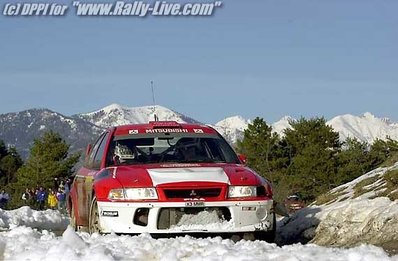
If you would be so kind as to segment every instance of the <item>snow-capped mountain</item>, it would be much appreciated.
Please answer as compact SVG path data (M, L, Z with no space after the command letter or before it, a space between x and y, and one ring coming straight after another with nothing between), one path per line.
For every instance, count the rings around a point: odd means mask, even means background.
M250 122L250 120L245 120L243 117L239 116L232 116L234 117L229 117L216 123L213 127L230 142L234 143L238 140L242 139L244 130L245 130Z
M339 132L341 141L345 140L349 137L372 144L376 139L381 139L385 140L387 136L398 141L398 123L394 123L388 118L378 118L368 112L360 116L348 114L337 116L327 122L335 131ZM240 120L228 120L229 118L223 120L216 124L216 128L220 124L221 127L217 128L220 132L228 138L233 144L238 139L242 137L245 127L249 121L239 116L236 116L232 118L238 119ZM283 131L288 128L291 128L290 121L294 121L295 119L289 116L284 116L278 121L272 124L271 125L274 131L283 137ZM242 124L246 121L246 125Z
M103 130L101 128L81 119L68 117L56 112L46 109L31 109L19 112L3 114L0 115L0 139L2 140L8 145L16 147L22 157L26 157L33 142L33 140L39 137L45 132L49 130L52 130L59 133L71 146L71 151L75 151L83 148L94 139Z
M92 142L104 128L117 125L140 123L144 123L155 119L155 113L159 120L171 120L179 122L198 123L199 122L182 114L161 106L126 107L116 104L112 104L103 108L93 112L77 114L69 117L47 109L33 109L14 113L0 114L0 140L2 140L7 144L16 147L23 157L27 156L32 143L34 139L40 137L45 131L50 130L58 132L71 146L72 151L84 148L86 144ZM348 114L335 117L326 123L340 133L340 137L342 141L349 137L354 137L362 141L372 143L376 138L385 139L387 135L393 139L398 139L398 122L393 122L387 118L378 118L368 112L361 116L356 116ZM250 121L240 116L233 116L222 120L212 125L216 129L233 145L236 141L243 138L243 134ZM286 128L291 128L289 122L294 120L292 117L286 116L271 125L274 131L281 135Z
M155 114L159 120L170 121L184 122L193 123L197 123L199 122L184 115L159 105L152 106L134 107L128 107L122 106L118 104L112 104L103 108L93 112L79 114L73 116L81 119L86 120L96 125L104 128L119 125L133 124L142 123L146 123L155 120Z
M291 117L289 116L285 116L280 119L280 120L276 122L271 125L272 126L272 130L282 136L285 134L283 134L285 129L291 129L291 126L289 122L293 121L295 120Z
M390 119L386 118L378 118L371 114L372 113L367 112L360 116L356 116L348 114L335 117L326 123L330 125L334 128L334 130L339 132L341 141L349 137L358 139L369 143L373 143L377 139L384 139L388 136L393 139L398 139L398 123L393 123Z

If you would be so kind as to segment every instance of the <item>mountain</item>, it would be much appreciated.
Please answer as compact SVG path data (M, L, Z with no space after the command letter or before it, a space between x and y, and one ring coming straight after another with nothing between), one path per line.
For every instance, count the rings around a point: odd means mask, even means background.
M213 127L227 140L231 143L235 143L238 139L239 140L243 138L244 131L247 127L250 122L250 120L245 120L243 117L239 116L232 116L234 117L229 117L216 123Z
M84 113L68 116L46 109L32 109L14 113L0 114L0 140L4 140L7 145L15 146L24 158L28 155L29 149L34 139L39 137L47 130L52 130L60 133L71 146L72 151L84 148L89 143L93 141L104 128L117 125L140 123L144 123L153 120L155 113L160 120L171 120L179 122L196 123L201 123L196 120L162 106L127 107L116 104L112 104L94 112ZM340 133L341 140L345 140L348 137L356 137L357 139L371 143L377 138L384 139L387 135L394 139L398 139L398 123L394 122L387 118L378 118L368 112L361 116L356 116L348 114L335 117L326 123ZM223 119L212 126L218 130L231 144L236 143L236 141L243 138L243 134L250 121L240 116L234 116ZM273 130L283 136L283 130L290 127L289 121L295 120L292 117L286 116L272 124Z
M128 107L122 106L118 104L112 104L94 112L78 114L71 117L78 118L84 120L101 127L105 128L118 125L134 124L139 123L144 123L155 120L155 113L159 120L193 123L200 123L195 120L184 115L159 105L152 106L134 107Z
M68 117L56 112L46 109L32 109L19 112L3 114L0 115L0 139L10 146L15 146L23 158L27 157L30 148L33 143L33 140L41 136L45 131L52 130L59 133L71 146L71 151L75 151L83 148L95 138L102 130L101 128L81 119Z
M341 141L345 141L348 137L357 139L371 144L377 139L381 139L385 140L387 136L398 141L398 123L393 122L388 118L378 118L368 112L360 116L348 114L337 116L326 122L328 126L329 124L335 131L339 132ZM220 123L220 132L228 137L231 137L231 141L234 142L241 137L245 128L243 123L248 121L239 116L236 116L232 118L238 119L240 120L228 120L228 118L217 123L216 126ZM289 116L285 116L271 125L274 131L283 136L283 131L288 128L291 128L290 121L294 121L295 119Z
M371 114L372 113L367 112L360 116L356 116L348 114L334 117L334 118L327 122L330 125L337 131L339 132L341 141L349 137L353 138L354 137L358 139L369 143L373 143L377 139L384 139L388 136L393 139L398 139L398 123L393 123L390 119L386 118L378 118Z
M291 126L289 122L296 120L289 116L285 116L280 119L280 120L276 122L271 125L272 126L272 130L282 136L285 135L283 134L285 129L291 129Z

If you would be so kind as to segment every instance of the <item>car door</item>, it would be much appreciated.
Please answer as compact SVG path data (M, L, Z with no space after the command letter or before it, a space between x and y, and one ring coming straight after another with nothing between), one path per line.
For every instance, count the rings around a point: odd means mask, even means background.
M87 158L83 167L80 169L75 178L75 182L74 183L76 191L76 196L78 211L78 217L77 224L83 226L87 226L88 222L89 208L90 208L92 187L93 179L96 173L101 169L101 165L103 156L109 135L109 132L105 132L98 138Z

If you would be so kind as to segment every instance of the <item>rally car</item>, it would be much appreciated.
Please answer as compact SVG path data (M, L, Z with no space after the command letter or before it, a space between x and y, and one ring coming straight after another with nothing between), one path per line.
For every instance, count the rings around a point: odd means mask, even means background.
M93 146L89 145L86 151L86 159L83 167L76 173L68 201L68 209L71 219L71 224L76 230L84 229L92 233L137 234L146 232L153 235L188 234L207 234L243 236L247 234L253 235L255 239L273 240L275 233L275 219L273 195L271 184L245 165L243 155L238 156L227 142L215 129L206 125L177 123L172 121L156 121L145 124L127 125L110 128L99 137Z

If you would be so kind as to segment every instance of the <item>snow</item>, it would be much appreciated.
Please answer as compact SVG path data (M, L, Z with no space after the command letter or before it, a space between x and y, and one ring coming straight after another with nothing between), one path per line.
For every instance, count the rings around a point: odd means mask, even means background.
M212 212L205 211L201 211L196 215L190 214L186 214L182 216L177 225L171 227L172 230L179 231L193 230L202 231L211 229L214 230L225 230L234 228L234 224L232 221L220 220L216 211L210 211Z
M382 118L378 118L368 112L360 116L354 116L349 114L338 116L328 121L328 124L332 126L335 130L339 132L342 140L344 140L348 137L355 137L362 141L365 141L369 143L372 143L378 138L383 140L388 136L393 139L398 139L398 126L390 121Z
M5 260L138 260L256 260L387 260L397 260L397 257L390 257L380 248L368 245L363 245L349 249L327 248L312 244L304 245L298 244L280 247L276 245L260 241L239 241L235 243L231 240L223 239L219 237L198 239L187 236L174 238L154 239L147 234L136 236L127 236L107 235L103 236L96 234L76 233L69 226L62 236L56 236L53 232L43 231L39 232L29 227L16 227L10 231L0 233L0 250Z
M229 141L232 143L236 142L238 140L243 138L244 132L244 131L250 123L250 120L245 120L243 117L239 116L232 116L234 117L229 117L223 120L216 123L213 127L224 137Z
M345 141L349 137L357 139L371 144L377 139L385 140L387 136L393 139L398 139L398 123L393 122L387 118L379 118L368 112L367 112L360 116L348 114L337 116L326 122L326 124L332 127L337 132L339 132L341 141ZM230 120L230 118L223 120L216 124L216 128L224 135L231 138L232 142L237 142L235 141L243 136L234 133L243 133L245 128L243 123L248 124L246 120L240 116L236 116L232 118L240 120ZM289 116L284 116L278 121L272 124L273 131L283 136L285 129L291 128L289 121L296 120Z
M291 129L291 126L289 122L294 120L292 117L288 116L284 116L278 121L272 124L272 130L277 133L281 136L285 135L284 134L284 130L287 129Z
M31 210L28 206L16 210L0 212L1 227L0 238L0 260L121 260L241 260L350 260L398 260L398 256L390 256L381 248L370 245L361 245L350 248L329 248L313 244L298 244L279 246L261 241L250 241L242 240L237 242L219 237L207 238L194 238L189 236L155 239L147 234L132 236L124 235L120 236L112 234L104 235L95 234L91 235L84 232L75 232L70 226L66 227L68 219L57 211L52 210L40 211ZM210 213L201 217L208 221L215 222L215 216ZM192 219L189 215L181 221L182 226L191 224ZM398 213L397 208L391 208L386 219ZM366 215L369 213L369 207L367 207ZM58 233L61 228L64 232Z
M135 107L128 107L117 104L112 104L99 110L92 112L78 115L81 118L87 120L96 125L104 128L113 126L131 124L147 123L147 122L155 120L155 113L159 120L167 121L188 122L192 122L195 121L185 116L162 106L156 105L151 106Z
M290 241L309 241L320 245L349 246L353 246L364 242L381 245L385 243L394 242L398 242L398 200L392 201L386 197L375 197L382 189L383 182L381 177L388 171L394 169L398 169L398 163L390 167L376 169L350 182L331 190L336 196L329 202L319 205L314 204L297 212L291 217L282 219L278 224L280 232L277 237L278 242L288 243ZM356 197L354 195L354 189L355 185L364 180L373 177L379 178L377 181L366 187L373 190ZM394 250L398 251L398 244Z
M46 229L56 231L65 230L69 223L69 219L63 215L58 211L50 210L50 209L43 211L36 211L26 206L18 209L14 210L7 211L0 209L0 229L8 229L19 226L28 226L34 228Z
M92 112L79 114L77 116L90 122L100 127L106 128L119 125L146 123L155 119L155 113L159 120L195 123L200 123L184 115L159 105L136 107L129 107L117 104L112 104L100 109ZM376 138L385 140L388 135L393 139L398 139L398 123L393 122L387 118L379 118L368 112L360 116L348 114L337 116L327 122L335 131L339 132L341 141L345 141L347 137L354 137L362 141L373 143ZM236 141L243 138L244 131L251 122L251 121L240 116L232 116L224 119L214 124L209 125L213 127L231 143L236 143ZM275 132L282 136L284 135L284 130L291 127L289 122L296 120L289 116L283 116L280 120L270 124Z

